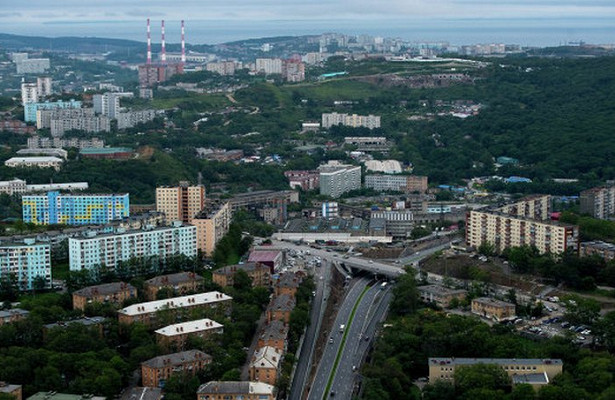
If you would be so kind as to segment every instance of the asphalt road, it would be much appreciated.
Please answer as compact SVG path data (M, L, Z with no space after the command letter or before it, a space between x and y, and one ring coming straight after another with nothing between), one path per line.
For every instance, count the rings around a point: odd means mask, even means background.
M295 370L289 397L291 399L301 399L309 374L316 341L326 306L326 300L329 294L329 283L332 265L324 260L322 266L314 268L314 277L316 285L316 293L313 299L310 317L310 322L304 335L304 340Z
M315 400L322 400L328 380L333 368L336 356L341 345L342 334L339 329L340 325L348 325L348 321L353 308L365 288L370 281L368 278L360 278L353 284L340 307L335 321L332 330L329 334L329 339L319 364L314 381L311 386L308 399Z

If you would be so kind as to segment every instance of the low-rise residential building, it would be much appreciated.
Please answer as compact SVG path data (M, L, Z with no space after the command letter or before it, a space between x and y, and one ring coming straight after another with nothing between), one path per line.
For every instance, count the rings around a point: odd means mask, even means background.
M487 297L474 298L471 303L471 312L484 318L500 321L510 320L516 318L516 308L515 304Z
M429 285L425 286L421 286L417 287L421 300L427 303L434 303L441 307L448 307L453 299L464 300L467 294L467 291L462 289L452 289L437 285Z
M496 211L490 211L472 210L467 213L466 220L466 241L468 245L477 248L484 244L493 245L496 252L500 253L507 248L526 245L535 246L540 253L550 253L558 255L568 250L578 251L579 230L578 226L565 224L554 221L541 221L523 217L515 216Z
M190 225L186 226L178 222L174 226L166 227L148 227L138 230L127 230L123 228L117 228L115 233L111 233L98 235L92 232L86 237L68 238L70 271L95 270L104 265L107 269L116 270L122 263L134 258L152 258L161 263L165 263L167 258L178 255L182 255L191 258L197 256L196 239L196 228Z
M344 145L356 146L358 151L370 152L374 151L387 152L392 145L387 139L386 137L372 137L361 136L357 137L344 137Z
M595 218L602 219L606 219L614 214L615 214L615 186L610 186L606 187L597 187L585 190L580 193L580 213L588 214Z
M266 383L272 385L276 383L283 353L273 347L266 346L257 350L253 356L249 366L249 376L251 381L256 381Z
M204 352L196 350L189 350L155 357L141 363L141 373L143 386L148 387L158 387L163 388L168 378L176 374L189 374L193 376L212 362L212 357Z
M294 298L285 294L275 297L269 305L266 310L266 318L268 323L275 320L283 321L287 325L290 321L290 316L294 308L296 303Z
M106 147L98 148L100 147L91 148L88 147L79 149L79 154L80 158L95 159L125 160L130 159L134 156L134 152L131 148L123 147Z
M93 317L87 317L66 321L61 321L54 323L44 325L43 335L46 335L46 332L52 329L65 329L72 325L79 325L83 326L88 327L95 331L101 339L103 336L103 331L105 320L105 318L101 316L95 316Z
M250 277L253 286L260 286L269 287L271 283L271 268L265 264L258 262L248 262L244 264L229 265L213 271L212 277L213 282L223 287L233 286L235 274L240 270L244 271Z
M215 334L223 333L223 325L207 318L174 324L155 330L157 344L166 349L183 350L187 344L189 337L207 338Z
M60 158L56 157L48 156L40 156L36 157L14 157L10 158L4 162L5 166L13 168L25 168L29 167L46 168L52 168L58 171L62 166L64 160Z
M27 398L26 400L85 400L86 398L89 400L106 400L106 397L102 396L94 396L90 394L79 394L81 395L73 394L59 393L55 391L39 392Z
M179 317L181 313L195 308L208 309L220 308L226 311L231 308L232 297L216 291L203 293L141 303L131 305L118 311L118 318L120 323L127 324L131 324L135 322L140 322L150 327L159 326L156 314L160 311L169 311Z
M261 382L237 381L210 381L200 386L197 392L197 400L217 400L221 399L228 400L276 400L276 394L275 386Z
M373 174L365 176L365 188L371 188L378 191L396 191L408 193L425 193L428 188L428 179L426 176L410 175L386 175Z
M110 303L116 305L121 305L125 300L136 298L137 296L137 289L133 286L127 283L121 282L113 282L115 283L110 283L86 287L82 289L75 291L72 296L74 309L84 310L87 304L96 303L105 304Z
M232 214L229 202L223 201L207 201L203 209L190 221L196 227L197 247L204 255L211 256L214 250L216 245L229 230Z
M289 180L289 184L292 189L300 188L301 190L305 191L317 189L319 188L319 172L316 170L293 170L289 171L284 172L285 177Z
M0 393L9 394L7 395L13 396L15 400L23 400L22 385L19 385L9 384L3 381L0 381Z
M429 358L428 362L429 370L429 383L434 384L436 381L441 380L453 383L455 372L459 367L470 366L480 364L496 365L502 368L512 379L514 383L527 383L540 382L549 383L558 375L562 373L563 369L563 363L561 359L521 359L511 358L507 359L493 358ZM527 376L538 374L543 376L542 380L532 379L528 380ZM527 379L522 379L524 375Z
M52 275L51 270L50 244L36 243L34 239L25 239L20 243L4 243L0 244L0 278L8 278L13 276L16 280L17 287L21 290L31 290L35 288L39 289L51 286Z
M17 308L5 310L0 310L0 326L22 320L29 315L29 311Z
M281 266L283 262L284 258L283 252L276 250L255 249L250 252L248 259L248 263L259 263L265 265L269 267L271 272L278 270Z
M610 261L615 259L615 244L601 241L591 241L580 243L580 257L590 257L595 255L601 257L606 261Z
M286 352L287 338L289 329L287 324L280 320L275 319L265 325L258 338L257 348L261 348L267 346L275 348L282 353Z
M302 281L302 277L301 273L286 272L280 275L275 283L274 290L275 295L278 296L286 295L295 298L296 293L299 286Z
M332 163L331 161L327 164L319 167L319 176L320 194L326 196L337 198L343 194L353 190L357 190L361 188L361 166L346 165L338 163Z
M173 291L177 295L184 295L196 292L202 287L204 279L203 277L192 272L181 272L177 273L159 276L155 277L144 282L144 287L147 300L156 300L158 292L163 289L168 289Z

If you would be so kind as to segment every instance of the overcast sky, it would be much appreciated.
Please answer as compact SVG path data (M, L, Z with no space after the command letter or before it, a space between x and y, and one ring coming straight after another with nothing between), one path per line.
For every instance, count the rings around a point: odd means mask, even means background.
M101 1L85 0L0 0L0 23L34 22L39 23L62 23L75 21L136 20L148 17L175 20L183 19L190 20L226 19L241 20L263 20L326 19L363 20L395 18L444 18L453 19L478 18L615 18L615 0L233 0L221 1L199 0L105 0Z

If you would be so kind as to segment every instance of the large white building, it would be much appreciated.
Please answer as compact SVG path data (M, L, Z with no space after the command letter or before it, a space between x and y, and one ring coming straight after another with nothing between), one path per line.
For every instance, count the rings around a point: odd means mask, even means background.
M261 73L268 74L266 75L273 74L282 74L283 70L283 64L282 59L277 58L273 59L269 58L257 58L255 64L256 72Z
M109 92L102 94L95 94L93 97L93 108L96 113L108 116L112 118L117 118L117 114L121 111L120 102L120 98L125 97L131 98L135 95L131 92Z
M381 125L380 116L371 115L363 116L355 114L335 113L322 113L322 128L329 128L338 125L342 125L356 128L361 127L365 127L371 129L380 128Z
M17 74L26 74L30 73L32 74L43 73L47 71L50 67L50 58L41 58L31 59L27 58L15 61Z
M110 269L116 269L119 263L127 261L132 258L151 257L163 260L167 257L180 254L189 257L197 256L196 237L196 226L186 226L176 223L171 227L149 228L141 230L127 231L120 228L116 233L97 235L92 233L91 237L69 238L69 254L70 270L75 271L86 269L94 269L102 265Z
M319 167L320 194L335 198L339 197L344 193L361 188L361 168L362 167L329 162L330 163Z
M61 168L63 161L61 158L53 157L13 157L5 161L5 166L10 167L30 167L49 168L53 168L57 170Z
M19 195L24 193L37 192L42 192L62 190L67 190L71 191L88 189L88 182L82 182L59 183L39 184L34 184L28 185L25 180L16 178L9 181L0 181L0 193L11 195Z
M37 129L50 128L51 134L54 137L62 136L66 131L73 130L79 130L87 132L110 132L111 128L111 118L104 115L96 115L92 108L69 108L65 109L37 110Z
M51 283L51 275L50 244L39 244L35 243L34 239L25 239L23 243L12 243L0 244L0 278L8 278L15 279L18 286L21 290L28 290L32 289L37 278L42 279L48 288Z

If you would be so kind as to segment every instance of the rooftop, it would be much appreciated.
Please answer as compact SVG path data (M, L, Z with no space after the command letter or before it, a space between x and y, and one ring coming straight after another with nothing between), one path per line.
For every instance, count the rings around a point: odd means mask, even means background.
M444 295L449 294L447 295L458 294L467 293L467 291L462 289L451 289L443 286L437 285L425 285L427 286L422 286L418 287L418 291L434 294L440 294Z
M63 321L55 323L45 325L44 327L47 329L52 329L58 327L66 328L67 327L74 324L78 324L86 326L90 326L102 324L105 320L105 318L100 316L96 316L94 317L84 317L84 318L67 321Z
M62 393L58 393L54 391L48 392L39 392L27 398L26 400L105 400L105 397L89 395L88 394L80 395Z
M142 365L152 368L161 368L168 365L175 366L182 365L183 363L192 362L196 360L206 360L206 362L211 362L212 358L211 356L201 351L197 350L189 350L165 355L156 357L143 362Z
M480 298L476 298L472 300L472 303L476 302L478 303L491 305L501 307L515 307L515 304L487 297L482 297Z
M126 290L136 290L133 286L124 282L114 282L110 283L92 286L86 287L82 289L78 290L73 293L82 296L90 297L90 296L114 294Z
M22 387L21 385L8 384L5 382L0 382L0 393L11 393Z
M275 389L274 386L260 382L236 381L210 381L200 386L197 393L208 394L243 394L266 395L272 395Z
M522 374L516 374L512 376L512 380L513 384L549 384L549 379L545 371L544 373Z
M5 161L6 162L59 162L63 162L62 158L47 156L48 157L40 156L38 157L13 157Z
M200 212L195 215L194 219L207 219L211 218L225 206L229 203L225 201L215 200L208 200L205 204L204 208Z
M179 272L179 273L157 276L145 281L145 284L150 285L158 286L169 285L175 285L187 282L196 281L202 281L205 279L203 277L192 272Z
M93 147L95 148L83 148L79 150L80 154L106 154L123 153L130 152L134 151L130 148L122 147L105 147L99 148Z
M159 310L180 308L190 306L202 305L206 304L232 300L232 297L216 291L211 291L213 292L202 293L166 299L134 304L118 311L118 313L131 316L153 313Z
M291 272L285 272L287 273L282 274L279 278L276 285L279 287L287 287L294 288L298 287L301 281L301 277Z
M268 307L268 310L273 312L278 311L292 311L295 306L295 302L294 298L288 295L283 294L277 297L272 301Z
M169 337L186 334L211 330L217 330L223 328L223 325L212 320L206 318L204 319L189 321L185 322L166 326L155 331L156 334L158 334Z
M261 263L255 262L247 262L249 263L229 265L218 269L212 272L213 274L224 275L229 275L234 274L237 270L252 271L259 269L264 269L269 270L269 267Z
M248 262L273 262L281 255L281 251L271 250L266 251L252 251L249 256Z
M279 365L282 354L280 354L276 348L269 346L264 346L256 351L254 355L250 364L250 367L259 368L270 368L277 369L278 365Z
M519 358L521 359L513 358L465 358L445 357L443 358L429 358L428 363L430 365L467 365L484 364L507 365L563 365L563 361L560 359L527 359Z
M479 210L471 210L470 213L489 214L504 217L513 220L519 220L526 221L532 223L544 225L548 225L562 227L571 227L575 226L571 224L566 224L561 222L549 220L537 220L533 218L526 217L504 213L500 211L494 210L483 209Z
M142 387L133 387L128 389L122 393L121 400L158 400L162 398L162 388Z
M615 244L601 241L590 241L586 242L579 243L581 244L579 245L584 246L596 248L602 250L615 251Z
M286 339L288 332L288 328L283 321L277 320L273 320L265 326L260 335L260 339L267 340L278 340L282 339L282 340Z

